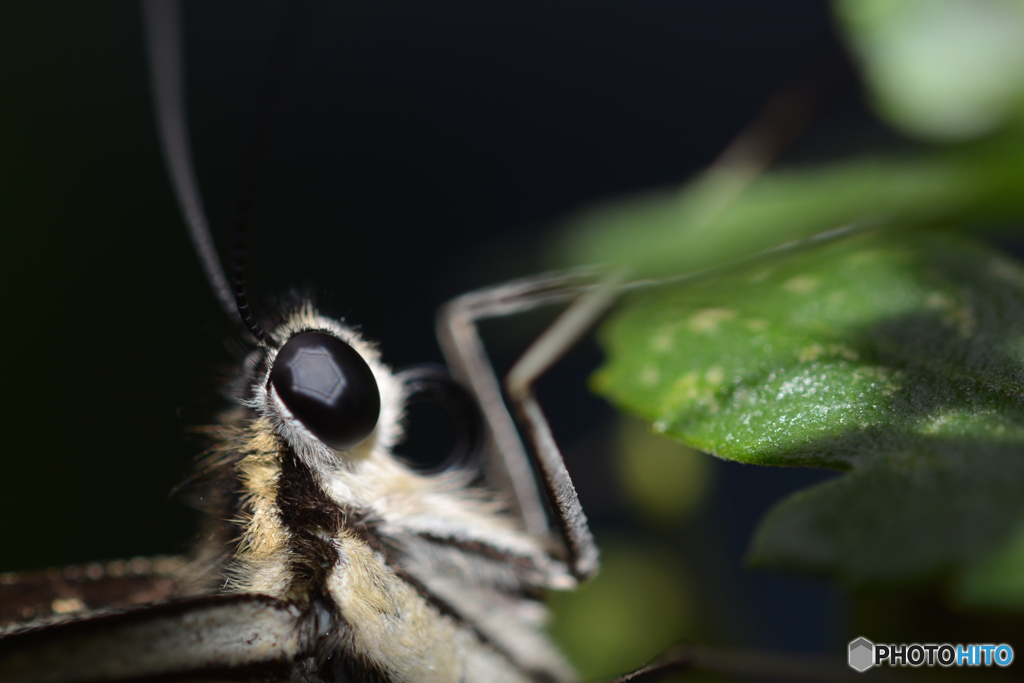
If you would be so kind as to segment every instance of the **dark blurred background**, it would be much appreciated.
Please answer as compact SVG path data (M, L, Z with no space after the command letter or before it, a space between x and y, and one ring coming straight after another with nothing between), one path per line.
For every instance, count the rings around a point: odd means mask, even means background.
M648 188L681 183L712 160L776 90L835 38L826 2L394 1L325 4L280 104L260 179L250 258L251 287L256 300L307 283L334 294L329 308L382 342L385 360L395 366L441 359L431 330L437 305L460 292L534 270L544 262L544 241L563 217L594 202ZM32 2L0 4L0 209L4 379L0 463L0 571L184 550L194 526L192 512L167 492L186 475L199 447L187 429L208 422L220 406L214 377L230 362L228 325L210 296L184 233L159 156L151 113L138 6L127 2ZM759 516L784 494L827 476L819 472L754 468L702 458L708 492L674 522L652 521L624 492L614 450L623 432L612 409L586 391L586 376L601 359L596 345L588 342L541 384L541 394L598 535L610 549L609 577L638 557L666 556L664 567L678 567L677 601L655 602L653 611L686 610L674 633L720 643L839 652L844 638L842 596L830 587L742 569L744 547ZM283 12L280 2L225 1L184 4L190 120L200 181L215 233L222 245L239 186L245 134ZM793 158L827 156L855 148L877 131L853 89L830 106L793 151ZM507 367L541 327L543 315L485 327L498 366ZM652 636L635 664L668 644ZM625 583L659 585L639 569Z

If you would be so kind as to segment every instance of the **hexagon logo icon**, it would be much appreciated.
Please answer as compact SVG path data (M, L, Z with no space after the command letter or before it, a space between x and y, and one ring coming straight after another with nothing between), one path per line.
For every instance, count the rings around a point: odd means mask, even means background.
M848 662L850 667L859 672L863 672L872 667L874 663L873 658L874 644L863 637L859 637L849 643Z

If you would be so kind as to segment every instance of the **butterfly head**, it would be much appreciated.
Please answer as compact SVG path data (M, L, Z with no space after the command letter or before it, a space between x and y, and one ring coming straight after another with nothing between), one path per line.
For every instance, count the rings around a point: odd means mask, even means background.
M321 315L307 302L293 312L272 334L281 345L261 349L260 372L249 402L307 465L317 469L366 459L376 450L387 451L402 438L401 420L403 388L389 368L382 363L374 345L366 341L353 329L336 320Z

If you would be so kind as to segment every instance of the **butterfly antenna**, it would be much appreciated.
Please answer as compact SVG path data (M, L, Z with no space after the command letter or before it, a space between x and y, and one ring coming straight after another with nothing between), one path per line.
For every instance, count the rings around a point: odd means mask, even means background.
M216 298L231 318L240 321L259 342L276 347L276 342L256 320L248 304L245 281L245 256L248 231L255 201L257 184L273 113L298 60L303 38L312 24L318 2L306 0L289 3L273 58L258 101L246 149L242 183L233 226L232 277L230 286L225 276L209 228L198 187L189 140L185 111L180 7L177 0L142 0L143 18L147 38L153 98L165 162L194 247Z
M142 0L141 4L149 64L151 91L164 162L192 244L216 301L230 318L238 322L235 299L224 272L209 227L198 185L191 149L185 104L183 55L180 11L177 0Z
M266 143L277 104L283 100L282 95L298 61L304 37L309 33L319 2L312 0L303 0L289 3L275 50L257 105L249 137L243 169L243 180L234 222L233 258L232 276L235 302L242 321L258 341L273 346L278 345L253 317L247 301L245 286L245 254L248 231L255 201L258 176L265 155Z

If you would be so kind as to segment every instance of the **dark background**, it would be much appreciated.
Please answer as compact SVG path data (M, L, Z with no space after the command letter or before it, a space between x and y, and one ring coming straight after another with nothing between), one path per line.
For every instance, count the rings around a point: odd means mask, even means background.
M530 272L543 262L544 239L564 216L593 202L647 188L680 183L712 160L776 89L834 37L827 4L820 2L396 1L325 4L282 101L260 177L250 254L251 289L257 301L298 283L333 292L333 311L382 342L386 361L396 366L441 359L431 332L436 306L462 291ZM0 463L0 571L185 549L194 521L189 510L167 493L187 472L198 447L186 429L207 422L219 405L214 377L231 360L225 342L233 333L207 291L177 214L159 156L151 114L138 7L130 2L32 2L0 4L0 198L3 391ZM843 638L841 598L832 589L741 569L742 554L756 519L784 493L822 478L819 472L768 470L716 462L716 490L700 519L716 550L697 575L716 579L731 613L719 617L719 641L836 652ZM201 185L217 238L222 244L240 180L243 143L283 10L279 3L234 1L185 4L190 119ZM600 361L597 347L588 343L541 385L542 394L595 527L640 534L620 505L600 441L613 412L585 389L586 374ZM853 91L825 114L796 152L813 158L856 146L874 127ZM497 364L507 366L539 328L533 319L488 328Z

